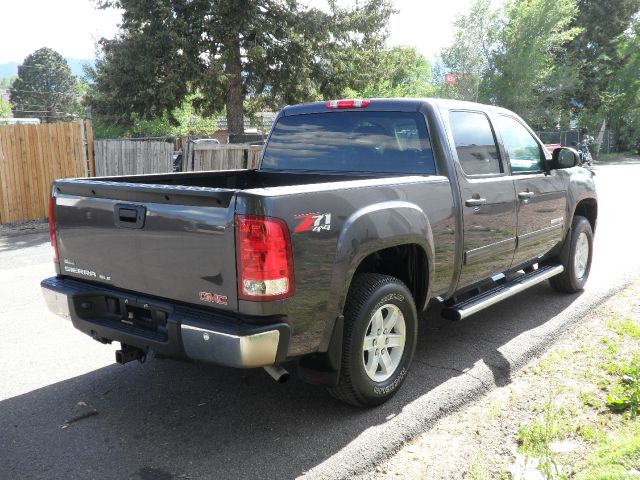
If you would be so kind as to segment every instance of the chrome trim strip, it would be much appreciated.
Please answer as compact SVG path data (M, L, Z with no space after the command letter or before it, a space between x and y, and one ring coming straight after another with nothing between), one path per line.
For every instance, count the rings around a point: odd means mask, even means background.
M536 276L530 277L520 282L517 281L512 285L507 286L502 290L491 296L469 306L469 307L458 309L451 307L459 313L461 319L465 318L525 290L530 287L548 279L549 278L562 273L564 269L563 265L558 265L548 269Z
M562 222L548 227L521 235L518 235L518 247L526 246L528 244L537 242L543 238L550 237L554 234L556 230L560 230L560 235L564 228L564 222Z
M516 236L508 239L470 250L464 251L464 265L471 265L491 257L505 253L508 250L514 250L517 242Z

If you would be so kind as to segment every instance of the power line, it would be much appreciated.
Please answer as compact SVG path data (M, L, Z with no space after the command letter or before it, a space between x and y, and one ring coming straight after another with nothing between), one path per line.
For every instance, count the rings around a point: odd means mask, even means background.
M16 65L16 68L26 68L45 69L53 70L55 69L50 66L42 65L27 65L21 64L23 65Z
M49 92L45 91L23 90L11 88L7 88L9 89L5 89L6 91L26 93L42 94L47 95L51 95L74 96L82 96L83 94L75 92L73 93L69 93L72 91L64 92Z
M57 111L55 110L26 110L14 109L13 112L26 113L47 113ZM73 116L75 114L64 114L67 115Z
M19 90L14 88L10 88L6 90L10 92L33 93L37 93L41 95L63 95L69 97L77 96L81 96L83 94L81 93L76 92L70 93L73 91L69 90L68 92L47 92L39 90Z

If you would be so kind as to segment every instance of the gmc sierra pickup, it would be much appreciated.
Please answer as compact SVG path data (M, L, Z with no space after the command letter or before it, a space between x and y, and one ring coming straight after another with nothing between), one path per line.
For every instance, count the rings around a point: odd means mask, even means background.
M547 279L552 288L569 293L581 290L589 274L597 215L597 200L591 171L577 166L578 153L561 147L551 155L522 119L504 108L438 99L374 99L333 101L285 107L278 115L265 145L259 169L56 180L52 187L49 222L57 275L41 283L50 310L71 319L73 326L101 343L121 342L116 361L145 360L147 353L237 367L263 367L279 381L288 375L281 364L296 359L301 378L326 386L335 397L355 405L368 406L383 403L399 389L407 374L415 350L419 315L430 304L444 303L443 316L457 321Z

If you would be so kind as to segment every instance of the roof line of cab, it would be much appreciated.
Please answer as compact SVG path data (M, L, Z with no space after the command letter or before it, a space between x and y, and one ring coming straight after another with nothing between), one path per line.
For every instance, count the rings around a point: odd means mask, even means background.
M471 102L447 99L429 98L374 98L369 100L366 106L351 108L340 108L339 111L357 111L361 110L374 111L404 111L408 112L419 111L425 104L433 104L448 108L491 110L505 110L498 107ZM295 115L317 113L323 113L333 110L327 107L328 101L320 101L318 102L306 103L286 106L281 110L280 115Z

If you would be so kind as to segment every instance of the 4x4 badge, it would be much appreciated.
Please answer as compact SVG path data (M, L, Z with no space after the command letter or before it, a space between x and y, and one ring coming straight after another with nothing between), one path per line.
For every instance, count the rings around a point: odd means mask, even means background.
M331 227L331 213L321 213L317 212L315 213L295 215L295 219L300 221L295 229L295 233L298 233L308 231L318 232L325 231L330 231Z

